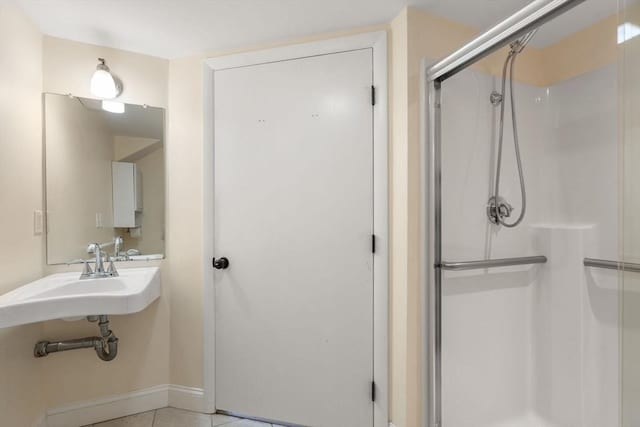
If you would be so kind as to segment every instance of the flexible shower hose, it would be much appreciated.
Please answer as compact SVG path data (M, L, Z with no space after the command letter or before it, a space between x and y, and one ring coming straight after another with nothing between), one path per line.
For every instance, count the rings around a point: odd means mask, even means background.
M521 223L526 214L527 202L525 183L520 151L516 117L514 86L514 65L519 51L511 50L504 64L502 78L502 89L503 99L501 103L500 116L500 123L498 149L495 184L494 198L496 218L499 224L509 228L515 227ZM502 157L504 129L505 101L504 93L505 94L507 74L507 68L509 72L509 85L513 132L514 138L514 145L520 182L522 206L519 216L515 222L511 223L507 223L503 218L498 205Z

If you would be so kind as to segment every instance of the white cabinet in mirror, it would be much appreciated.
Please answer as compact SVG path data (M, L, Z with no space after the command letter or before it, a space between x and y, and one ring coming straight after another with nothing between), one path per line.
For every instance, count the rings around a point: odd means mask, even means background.
M100 100L48 93L44 95L44 144L45 148L47 264L62 264L89 258L86 247L90 243L110 244L103 247L119 260L145 260L162 259L164 254L165 202L164 109L142 105L125 104L123 113L115 113L104 109Z

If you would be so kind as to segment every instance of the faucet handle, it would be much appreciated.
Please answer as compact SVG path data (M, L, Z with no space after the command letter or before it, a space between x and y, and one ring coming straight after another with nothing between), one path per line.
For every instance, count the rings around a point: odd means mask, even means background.
M67 266L74 264L83 263L83 270L81 274L80 278L90 278L93 273L93 271L90 265L88 260L84 259L76 259L66 263Z
M116 269L113 258L110 258L109 260L109 264L107 270L107 274L111 276L112 277L117 277L120 275L119 274Z
M83 268L82 276L86 277L92 274L93 272L89 263L87 260L83 260L84 265Z

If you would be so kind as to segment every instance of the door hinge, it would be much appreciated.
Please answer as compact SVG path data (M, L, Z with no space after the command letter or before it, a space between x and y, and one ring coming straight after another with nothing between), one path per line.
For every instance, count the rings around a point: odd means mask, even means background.
M376 103L376 91L375 86L372 85L371 88L371 103L373 107Z
M371 236L371 245L372 253L376 253L376 237L373 233Z
M376 385L374 381L372 381L371 384L371 401L374 402L376 401Z

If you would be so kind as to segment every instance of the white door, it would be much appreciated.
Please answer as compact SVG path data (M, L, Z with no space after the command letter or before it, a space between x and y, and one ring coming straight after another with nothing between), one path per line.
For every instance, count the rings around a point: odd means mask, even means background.
M229 268L215 271L216 307L216 408L233 413L304 426L356 427L373 426L371 387L373 372L373 164L372 49L345 52L237 68L215 72L215 255L229 259Z

